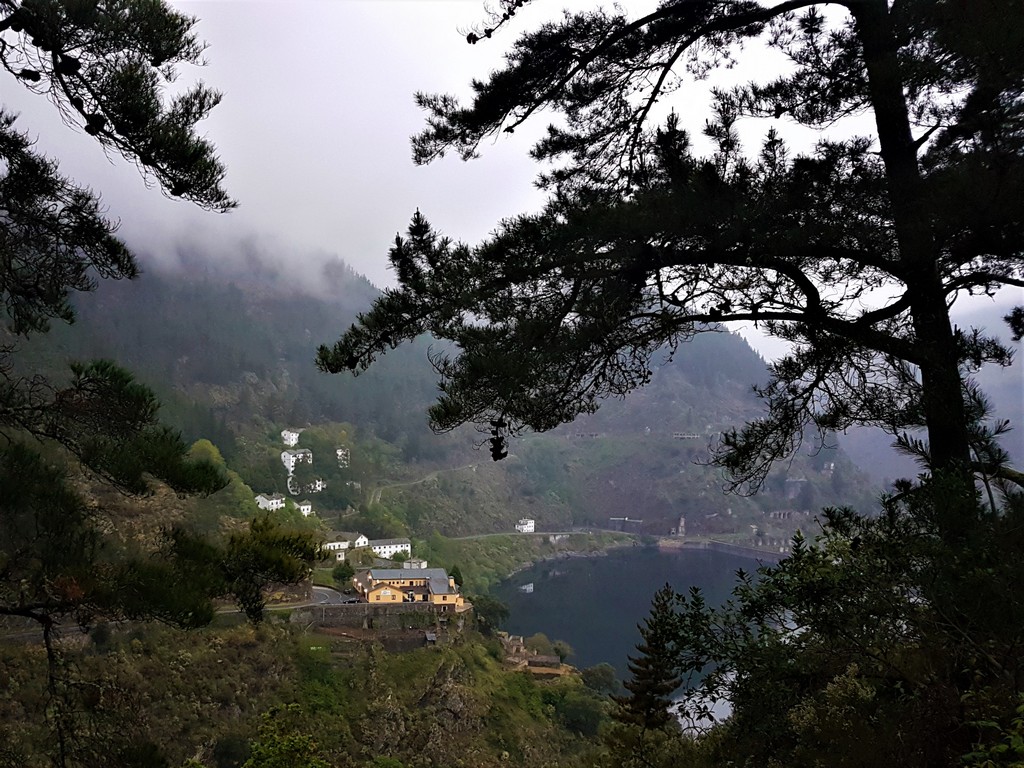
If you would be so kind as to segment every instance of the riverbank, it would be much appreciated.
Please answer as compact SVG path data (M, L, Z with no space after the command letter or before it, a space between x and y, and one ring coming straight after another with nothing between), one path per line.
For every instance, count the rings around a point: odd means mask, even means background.
M613 550L638 546L634 537L632 542L615 544L599 550L587 551L577 551L571 550L554 553L524 562L504 576L501 580L509 578L532 567L551 561L569 559L582 559L607 557Z
M663 551L707 550L722 552L766 563L775 564L789 556L788 547L760 547L726 541L720 539L691 537L684 539L673 537L662 537L657 544L658 548Z
M473 539L445 539L436 535L414 549L432 564L450 569L457 567L463 578L463 591L467 594L486 594L495 586L512 575L535 564L555 559L603 556L608 550L631 545L635 539L632 535L612 532L593 533L563 533L544 535L509 534Z

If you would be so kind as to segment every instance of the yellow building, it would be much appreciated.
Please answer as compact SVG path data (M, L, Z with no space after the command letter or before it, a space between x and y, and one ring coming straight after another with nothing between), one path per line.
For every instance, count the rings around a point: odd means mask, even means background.
M372 604L406 602L425 602L437 607L441 610L458 609L463 606L464 598L459 592L454 580L444 569L438 568L416 569L387 569L375 568L368 571L358 573L353 580L354 585L366 601Z

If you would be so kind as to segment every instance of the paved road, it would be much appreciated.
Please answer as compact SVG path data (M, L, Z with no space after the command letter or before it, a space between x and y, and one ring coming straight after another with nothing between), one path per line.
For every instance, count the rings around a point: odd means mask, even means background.
M518 536L539 536L562 535L583 535L591 533L590 531L580 531L535 531L531 533L523 533L515 531L503 531L481 534L458 537L451 537L451 540L473 540L501 536L507 536L511 535Z
M319 605L333 605L342 604L351 597L337 590L328 587L318 586L312 586L314 598L314 602Z

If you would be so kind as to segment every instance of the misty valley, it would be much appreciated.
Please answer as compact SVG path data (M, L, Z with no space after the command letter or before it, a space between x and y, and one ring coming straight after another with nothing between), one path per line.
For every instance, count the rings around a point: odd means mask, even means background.
M1019 0L651 0L607 6L589 0L398 3L188 3L183 0L0 0L0 768L1020 768L1024 763L1024 389L1019 362L1024 322L1024 16Z
M179 647L178 683L154 675L152 685L179 685L181 704L197 695L211 704L174 716L190 740L245 754L253 723L240 712L270 712L304 733L317 718L336 717L339 704L316 704L301 717L275 708L292 697L337 696L336 685L351 685L384 654L447 654L415 662L420 676L441 663L418 696L430 696L438 675L455 675L444 684L479 697L520 666L534 677L530 694L575 714L543 717L528 727L568 729L541 754L550 756L596 734L610 693L620 694L652 594L667 582L683 592L697 585L716 606L729 597L739 572L785 557L797 530L814 536L823 506L873 507L878 488L834 442L812 447L770 476L763 491L751 498L724 493L720 472L702 462L716 433L757 414L748 382L763 380L767 365L741 338L725 331L699 337L673 360L666 354L652 381L628 399L552 432L518 437L505 460L493 463L474 430L435 436L423 420L434 387L427 342L396 350L387 363L356 379L326 382L311 365L316 340L350 321L374 290L350 269L333 269L329 300L295 285L221 267L224 273L199 279L174 272L154 271L138 284L106 284L76 300L77 322L22 345L17 363L58 380L67 361L79 356L120 359L160 396L163 418L183 435L194 456L210 459L227 473L228 485L210 496L185 498L160 493L140 500L110 496L95 482L85 485L111 511L120 536L155 542L170 521L216 536L239 530L264 509L291 527L311 532L328 546L311 579L336 593L338 616L326 619L302 607L323 599L307 585L270 594L268 619L255 635L226 613L199 637L181 639L131 623L99 624L77 644L78 665L118 658L114 687ZM351 584L369 569L401 568L406 557L458 574L460 590L474 610L449 617L425 614L396 620L353 613L362 595ZM223 642L233 644L238 675L273 658L270 679L216 695L186 690ZM346 700L345 711L359 722L381 705L379 697L409 683L398 678ZM160 723L177 705L162 716L139 710L138 737L165 754L178 754ZM561 669L595 670L589 687L531 664L532 659L554 659ZM377 542L408 542L394 562L352 542L358 534ZM425 723L409 720L411 704L392 703L406 738ZM11 646L7 662L29 671L31 646ZM370 734L363 725L340 740L320 738L319 744L365 744ZM28 722L8 711L22 744L34 742ZM470 648L491 655L482 668L463 669ZM471 742L490 729L480 721L466 736ZM426 719L432 729L452 715L434 712ZM528 640L522 659L506 638ZM515 532L524 519L534 522L530 534ZM221 713L200 725L209 705ZM708 542L740 554L707 550ZM528 760L524 737L514 741Z

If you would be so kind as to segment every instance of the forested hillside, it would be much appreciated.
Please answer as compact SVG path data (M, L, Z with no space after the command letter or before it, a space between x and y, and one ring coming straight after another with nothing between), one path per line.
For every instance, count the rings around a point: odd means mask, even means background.
M746 531L767 510L816 510L826 505L852 504L867 508L873 496L854 467L832 443L823 448L810 442L793 463L772 473L763 493L751 498L724 495L721 472L702 464L722 432L757 416L759 405L752 388L766 379L766 363L738 336L725 332L705 334L658 357L650 384L625 400L608 399L597 412L551 433L515 440L508 461L492 463L480 435L468 427L448 435L434 435L426 425L425 409L436 394L436 375L428 358L441 348L427 339L392 351L360 377L330 377L318 371L313 362L317 344L353 322L379 292L338 260L327 269L318 296L284 276L268 273L250 260L250 269L229 266L172 272L152 267L139 281L105 284L77 299L78 321L28 343L19 361L26 369L59 371L66 359L116 358L161 395L164 416L190 440L210 439L247 491L233 484L225 493L238 505L252 492L287 492L279 434L283 427L304 428L302 443L320 458L312 469L329 482L317 500L318 516L332 525L346 509L360 509L360 516L346 522L363 525L371 535L458 535L506 530L521 516L533 517L547 530L617 526L610 518L643 520L630 530L667 535L685 516L689 533ZM353 445L352 466L342 468L327 460L336 445Z

